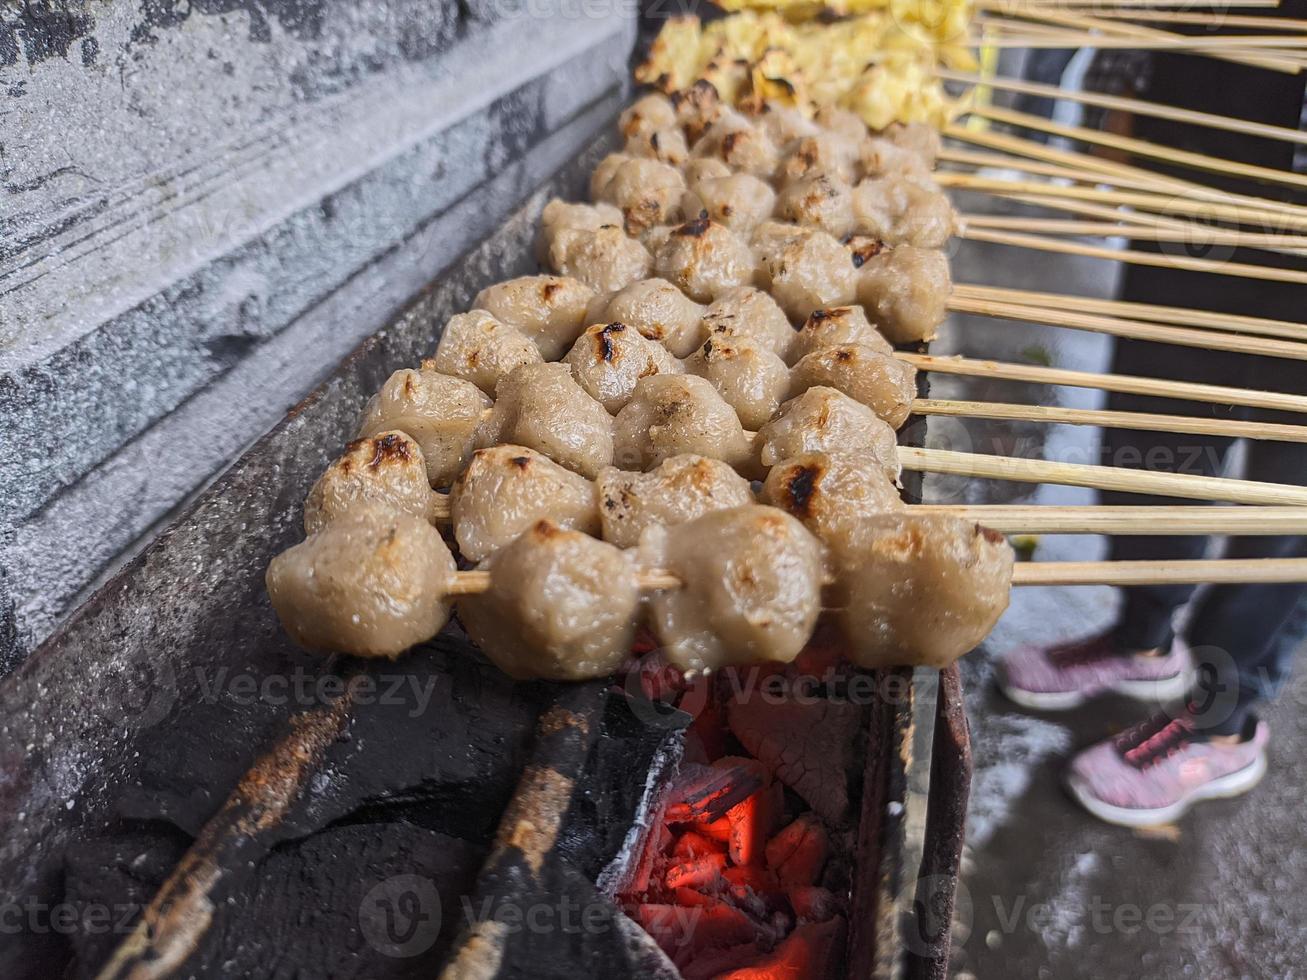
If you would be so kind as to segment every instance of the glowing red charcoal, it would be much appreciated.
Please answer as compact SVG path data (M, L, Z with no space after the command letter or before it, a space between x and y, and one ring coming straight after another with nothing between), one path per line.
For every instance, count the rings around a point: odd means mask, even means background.
M766 864L774 872L781 886L787 889L795 886L812 885L818 882L829 852L829 844L826 832L819 819L812 813L802 815L778 833L766 846Z
M826 922L801 924L768 955L748 966L718 975L718 980L819 980L841 976L845 930L844 918L835 918Z

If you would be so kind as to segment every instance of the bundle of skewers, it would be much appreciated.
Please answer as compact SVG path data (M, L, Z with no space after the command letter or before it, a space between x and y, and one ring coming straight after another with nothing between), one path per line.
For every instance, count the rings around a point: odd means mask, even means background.
M1214 402L1307 410L1307 398L1276 393L953 359L895 349L933 338L950 309L1178 343L1303 357L1290 324L1219 317L1220 332L1196 313L952 284L944 248L951 236L1085 254L1092 248L956 215L943 188L993 189L984 177L935 171L936 161L993 166L993 155L943 148L937 129L943 110L982 112L943 95L942 82L979 79L942 68L926 87L898 54L871 68L834 55L868 35L866 23L817 37L829 57L817 71L804 33L778 45L778 15L747 13L705 29L678 21L666 29L641 77L670 91L642 96L618 121L626 145L595 168L588 203L549 202L542 215L537 254L549 273L491 285L445 327L431 359L394 374L365 408L358 437L319 479L305 504L306 540L273 560L267 586L284 626L306 648L391 657L439 633L453 611L488 657L513 676L573 679L607 676L627 662L638 630L647 628L671 665L691 674L730 665L794 661L824 617L839 627L848 656L862 666L947 665L979 643L1004 611L1013 583L1302 580L1307 560L1016 564L1003 533L1086 530L1108 533L1297 533L1307 526L1307 488L896 446L895 430L912 414L963 415L1307 441L1307 428L1163 415L918 399L918 370L1162 394ZM1153 231L1173 231L1186 206L1244 208L1167 176L982 131L989 149L1030 150L1029 173L1130 189L1014 181L1012 197L1113 214L1112 203L1166 204ZM1267 506L1256 508L1006 508L905 506L895 486L902 469L1065 484ZM1304 220L1268 199L1266 212ZM1250 265L1248 275L1291 275ZM947 135L972 132L944 122Z

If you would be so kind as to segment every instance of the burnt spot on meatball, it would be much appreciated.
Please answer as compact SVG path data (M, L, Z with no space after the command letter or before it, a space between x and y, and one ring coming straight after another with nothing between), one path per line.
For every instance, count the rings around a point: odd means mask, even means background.
M838 348L833 351L834 359L840 363L848 363L857 359L857 355L856 351L845 348Z
M551 280L541 284L541 297L544 303L551 303L554 295L561 287L561 283Z
M405 437L397 433L388 433L372 440L373 455L366 465L371 469L376 469L390 461L396 461L407 462L412 458L409 445Z
M706 212L701 212L700 217L692 221L682 224L673 230L673 234L682 237L701 237L706 234L711 224Z
M784 483L784 498L786 509L797 516L807 516L810 511L817 485L823 471L822 467L814 464L796 466L787 473Z
M984 538L984 540L990 544L999 544L1004 542L1007 538L1002 533L990 528L977 524L975 528L977 534Z
M855 242L850 242L852 264L856 268L860 268L868 261L880 254L885 248L884 243L878 240L859 239Z
M530 457L524 456L516 456L509 459L511 464L519 469L524 471L528 469L531 463Z
M613 335L623 333L626 329L625 323L617 322L606 324L596 335L596 343L599 356L603 361L611 363L615 358L617 352L613 341Z

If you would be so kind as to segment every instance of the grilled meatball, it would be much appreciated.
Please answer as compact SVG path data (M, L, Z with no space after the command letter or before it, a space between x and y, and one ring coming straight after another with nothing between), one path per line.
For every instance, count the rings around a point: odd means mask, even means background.
M681 125L692 144L698 140L716 120L729 111L723 104L716 89L709 81L701 80L696 82L687 89L672 94L671 100L676 112L677 121Z
M476 645L502 670L514 678L568 681L598 678L614 672L630 653L640 598L634 560L615 547L581 533L541 521L478 566L491 574L490 590L458 599L459 618Z
M822 173L801 178L789 183L778 197L776 209L778 217L808 227L817 228L839 238L849 234L853 227L854 215L852 201L852 188L843 178Z
M613 203L623 212L626 231L633 236L655 225L672 223L680 217L680 202L686 188L684 178L676 167L650 159L626 158L614 167L607 182L596 188L599 170L592 184L593 199Z
M689 190L695 190L700 182L707 180L713 180L732 176L733 172L730 167L718 159L710 158L692 158L681 168ZM697 216L695 212L691 217Z
M721 460L736 468L751 468L751 445L735 412L706 380L692 375L656 375L639 380L631 400L618 414L615 424L615 465L628 470L650 470L669 457L683 454L695 454Z
M754 277L754 258L746 242L724 226L705 218L700 218L676 227L656 254L655 267L658 275L676 285L692 298L700 302L709 302L732 288L751 284Z
M862 344L845 344L809 353L797 362L791 372L792 391L800 393L814 386L831 386L870 408L892 427L898 428L909 415L916 392L916 371L911 365Z
M492 405L491 400L471 382L440 373L431 360L426 360L419 370L405 369L395 372L365 406L357 437L364 438L392 430L404 432L417 442L424 460L429 483L436 487L448 486L464 465L474 446L475 431Z
M449 604L445 599L457 567L439 532L422 518L382 505L364 504L354 507L299 544L273 558L266 573L266 588L284 629L298 645L310 650L392 658L439 633L449 618Z
M820 127L795 107L772 101L764 104L760 112L755 113L750 116L752 123L766 132L776 146L784 147L796 140L821 133Z
M858 282L858 298L879 330L895 345L933 339L947 314L947 304L952 286L947 257L940 251L901 245L872 257L861 266Z
M597 165L591 175L589 183L589 195L592 201L606 203L604 192L620 167L627 162L636 158L624 153L611 153L604 157Z
M601 471L596 481L603 538L621 548L636 546L642 531L651 526L669 526L684 523L711 511L754 503L751 485L725 462L696 455L687 454L669 457L648 473L625 471L610 467Z
M815 113L814 120L820 127L838 135L846 140L856 143L867 137L868 130L862 119L853 111L829 104L821 106Z
M771 469L760 493L760 501L784 510L798 519L820 540L830 547L837 547L855 531L854 525L867 518L901 510L903 503L896 488L873 455L850 450L844 451L806 453L779 463Z
M636 136L647 136L651 133L666 129L679 127L676 110L670 99L660 93L650 93L636 100L619 115L618 128L622 135L628 138Z
M750 235L754 227L771 216L776 202L776 194L767 183L749 174L734 174L729 176L702 179L693 185L683 199L682 211L689 216L706 217L744 236Z
M869 408L832 387L815 386L783 404L775 418L760 429L757 435L757 445L762 466L769 467L810 452L851 452L869 456L891 481L897 481L900 472L895 431Z
M814 310L798 329L789 353L790 362L794 362L814 351L849 343L864 344L888 355L893 349L869 322L863 309L859 306L842 306Z
M749 339L712 336L685 362L685 370L709 381L722 397L736 412L742 425L747 429L756 429L770 419L785 397L789 387L789 371L784 362L769 349Z
M620 322L634 327L644 336L663 345L676 357L685 357L699 345L703 331L700 322L705 312L704 307L690 299L675 286L663 279L646 279L631 284L610 296L598 298L591 304L587 315L590 323Z
M985 639L1008 605L1014 552L1001 535L969 522L949 517L900 513L863 520L837 553L840 569L834 602L853 660L865 668L908 664L944 668Z
M355 440L322 474L311 489L304 503L303 518L306 533L312 534L357 505L380 503L429 521L432 517L435 497L428 482L425 462L418 444L402 431L388 431L373 437Z
M793 331L785 314L777 304L765 291L749 286L742 286L725 292L703 312L702 325L709 337L736 340L749 340L767 348L781 358L786 358L794 339Z
M853 231L875 238L891 246L906 244L921 248L941 248L956 231L955 213L947 197L938 187L901 176L887 176L862 181L852 192Z
M736 113L732 113L716 121L692 147L693 156L720 159L736 172L749 173L768 180L776 170L779 160L779 152L765 130L751 125L748 119Z
M849 185L857 180L859 175L859 143L833 132L821 132L796 140L787 150L787 154L779 170L778 179L781 184L787 185L800 180L825 176Z
M864 176L868 178L894 176L928 182L932 181L930 168L919 155L883 137L868 137L859 146L859 161Z
M532 340L545 360L556 360L569 348L585 325L585 310L595 294L592 289L575 279L561 276L538 275L520 277L487 287L479 293L472 304L474 308L486 310L501 321L516 326Z
M561 465L592 479L600 468L613 462L613 421L601 404L588 395L573 378L569 365L560 362L521 366L499 383L495 405L476 432L476 449L503 443L523 445L541 452Z
M796 519L774 508L754 504L710 513L675 527L650 527L642 537L638 554L646 567L669 570L684 584L678 589L656 591L649 596L650 617L656 637L670 662L686 671L703 671L736 664L793 661L810 637L821 608L822 546Z
M622 225L623 217L619 209L608 203L589 204L568 202L555 197L548 202L542 212L536 250L537 258L543 263L549 260L549 248L556 234L563 229L586 230L594 231L605 225Z
M558 465L544 455L523 446L501 445L476 451L468 466L453 484L449 499L454 537L464 558L478 562L506 545L541 520L548 519L558 526L597 536L599 527L594 486L589 480Z
M655 160L679 168L689 159L689 149L684 135L680 128L675 126L642 134L628 136L622 152L633 157Z
M595 324L587 328L563 360L569 365L578 384L611 414L616 414L630 400L639 379L655 374L677 374L685 372L682 364L663 346L641 335L638 330L619 321L605 324Z
M942 148L942 140L937 129L925 123L894 123L885 129L880 135L906 150L913 152L922 162L927 170L934 169L939 154Z
M760 226L764 236L754 235L762 259L761 270L773 296L788 316L795 321L804 320L814 309L851 304L856 296L856 272L851 251L829 234L817 229L797 228L787 236L776 227Z
M538 363L543 359L534 342L520 330L502 322L483 309L452 316L443 331L432 362L439 372L469 381L491 396L500 378L522 364Z
M561 229L554 235L548 257L549 266L560 275L571 276L597 292L606 293L620 289L633 282L648 277L652 269L652 256L638 240L631 238L617 225L607 225L594 230Z

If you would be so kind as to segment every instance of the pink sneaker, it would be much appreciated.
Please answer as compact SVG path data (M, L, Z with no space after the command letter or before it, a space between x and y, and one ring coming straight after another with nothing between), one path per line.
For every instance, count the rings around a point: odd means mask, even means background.
M1150 656L1124 654L1115 644L1109 632L1090 638L1050 647L1025 647L1012 652L1001 660L998 678L999 687L1008 698L1021 706L1038 710L1062 710L1072 708L1099 694L1113 692L1160 705L1183 696L1187 691L1189 655L1187 645L1177 636L1167 654Z
M1251 736L1236 744L1214 744L1197 730L1189 714L1173 718L1162 714L1082 752L1073 759L1067 781L1071 793L1088 811L1106 822L1131 827L1147 826L1174 821L1194 803L1202 800L1238 796L1255 786L1267 769L1265 747L1270 733L1265 722L1257 722Z

